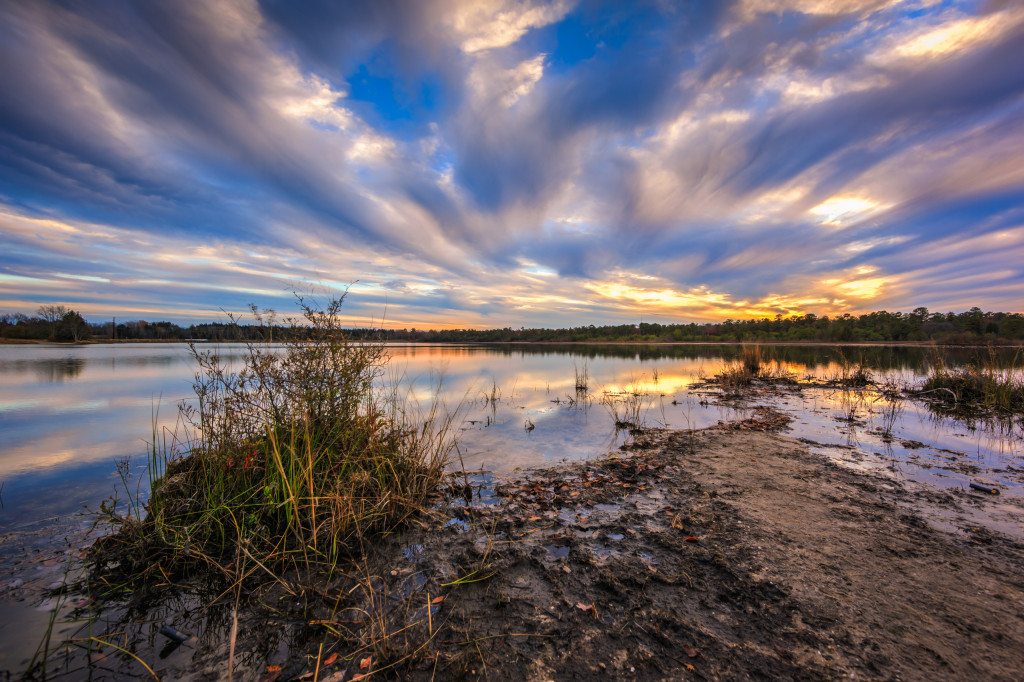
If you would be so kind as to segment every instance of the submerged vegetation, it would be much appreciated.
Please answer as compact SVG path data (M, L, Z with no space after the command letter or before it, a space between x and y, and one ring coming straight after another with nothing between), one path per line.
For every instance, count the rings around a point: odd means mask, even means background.
M759 346L744 346L739 356L725 365L721 373L715 376L713 381L728 391L736 391L752 385L755 380L767 383L794 383L794 379L789 371L775 359L768 359L764 357Z
M385 393L378 381L386 357L383 344L351 342L341 330L338 317L344 295L322 304L299 298L304 317L291 322L282 348L252 342L241 368L227 367L215 353L193 350L199 367L195 381L196 406L181 408L178 432L169 444L152 444L150 470L158 473L147 504L129 503L130 515L120 517L111 506L103 507L119 531L99 541L90 553L94 577L113 585L128 582L155 582L205 567L237 581L251 574L277 574L291 566L333 565L371 533L389 532L424 507L441 480L452 444L452 416L434 407L428 415L409 415L395 392Z

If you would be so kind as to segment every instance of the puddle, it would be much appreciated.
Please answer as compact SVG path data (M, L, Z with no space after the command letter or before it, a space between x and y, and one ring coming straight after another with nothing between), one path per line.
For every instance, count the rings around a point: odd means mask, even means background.
M422 590L427 581L427 574L421 571L411 575L403 581L400 589L397 598L402 599L407 598L413 594Z
M778 404L794 419L784 434L814 442L814 450L852 468L884 472L898 480L930 485L942 490L965 489L972 482L989 481L1000 488L1002 494L1024 500L1024 470L1024 441L1011 432L1001 431L999 425L970 429L952 420L934 416L925 406L908 401L891 424L883 424L887 417L878 404L863 399L858 403L858 422L835 423L850 407L834 390L804 388L800 395L789 396Z
M552 544L550 545L544 545L549 557L559 559L567 557L570 552L570 547L567 545L560 545Z

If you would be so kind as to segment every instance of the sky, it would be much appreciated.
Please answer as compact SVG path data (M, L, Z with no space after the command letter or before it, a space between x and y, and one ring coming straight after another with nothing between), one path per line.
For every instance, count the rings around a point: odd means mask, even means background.
M295 291L349 290L344 309L351 324L406 328L558 327L643 321L664 323L885 310L1024 310L1024 8L1021 2L932 2L925 0L747 0L711 2L436 0L307 0L0 1L0 312L31 312L44 303L65 303L90 319L213 321L255 305L290 314Z

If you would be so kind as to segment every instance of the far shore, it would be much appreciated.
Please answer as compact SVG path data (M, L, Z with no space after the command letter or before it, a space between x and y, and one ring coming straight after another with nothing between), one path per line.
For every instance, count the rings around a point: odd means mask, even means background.
M790 341L764 340L736 341L713 340L705 341L486 341L428 341L394 340L384 342L388 345L436 346L461 346L470 345L503 346L511 345L524 346L549 346L553 345L576 346L606 345L611 346L740 346L807 346L830 347L884 347L888 346L934 348L1024 348L1024 342L992 344L948 344L938 341ZM254 341L225 340L217 341L201 339L192 340L170 339L92 339L75 342L0 338L0 345L37 345L70 347L96 345L149 344L180 344L257 343Z

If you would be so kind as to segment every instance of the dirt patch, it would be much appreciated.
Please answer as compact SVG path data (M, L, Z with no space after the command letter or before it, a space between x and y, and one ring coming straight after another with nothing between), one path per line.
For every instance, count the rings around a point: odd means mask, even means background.
M501 482L490 498L444 509L435 519L373 548L356 564L323 583L295 578L241 596L235 679L290 679L349 680L361 676L410 679L590 679L599 677L653 679L1019 679L1024 639L1024 547L1008 537L981 530L958 536L931 528L914 510L915 495L889 480L840 468L796 440L746 427L692 432L646 432L635 450L590 462L530 471ZM153 634L168 622L200 632L200 640L149 663L164 677L207 679L225 676L230 625L226 611L204 610L200 626L169 609L137 628L136 655L166 642ZM756 415L762 425L779 425L768 413Z

